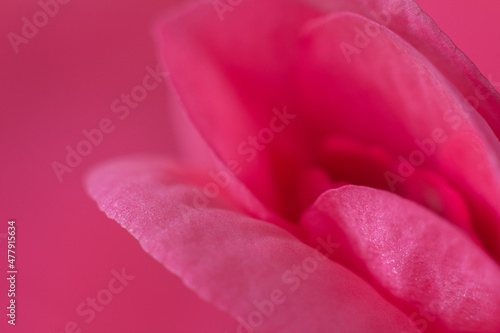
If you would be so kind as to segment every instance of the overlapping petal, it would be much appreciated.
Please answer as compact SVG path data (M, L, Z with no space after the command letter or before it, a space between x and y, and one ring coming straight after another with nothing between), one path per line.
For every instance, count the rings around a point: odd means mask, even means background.
M500 197L499 144L493 132L478 113L483 114L494 130L496 124L489 112L499 108L497 95L477 71L413 2L347 1L267 1L255 0L242 3L227 12L222 22L211 2L204 2L188 8L184 13L169 17L160 25L158 37L162 47L160 55L171 75L172 84L191 119L224 163L235 161L242 167L238 176L263 203L288 220L297 222L301 213L325 188L335 184L350 183L388 189L427 206L479 238L495 256L499 258L500 214L496 198ZM327 144L333 140L351 140L351 146L382 149L385 161L368 158L346 160L344 152L330 151ZM416 149L421 156L410 175L400 175L401 159L409 159ZM481 92L479 113L471 106L466 94ZM323 175L310 185L308 175L319 170ZM343 170L356 170L355 177L337 172L336 163ZM428 140L434 140L432 149L420 148ZM277 120L282 121L280 131L271 131ZM386 171L399 178L388 178Z
M302 95L305 99L305 104L316 110L322 110L316 124L323 124L325 133L329 128L336 137L346 137L367 146L376 146L385 151L388 156L382 167L375 168L374 162L362 161L363 170L357 170L357 176L372 177L371 181L352 179L349 183L387 189L419 202L436 211L455 223L460 217L442 213L464 205L460 201L464 200L472 222L472 230L476 231L488 249L498 258L499 254L500 222L498 200L500 196L500 179L498 159L499 143L488 140L494 135L479 115L429 61L410 45L393 33L382 26L355 14L341 13L310 23L302 38L304 54L300 79ZM335 158L335 151L327 147L324 154L330 159L328 166L345 163L343 156ZM455 199L451 200L451 192L459 192ZM377 185L385 181L385 186Z
M152 157L111 162L95 170L88 178L88 192L109 217L115 219L139 240L144 249L171 271L183 278L184 282L206 300L227 311L240 322L241 327L247 326L260 332L324 332L334 330L338 332L416 332L415 328L403 313L385 300L364 281L344 267L326 258L336 249L327 238L318 244L324 244L325 255L301 242L282 229L267 222L251 218L240 213L224 195L214 198L210 206L200 208L193 204L193 188L201 188L208 179L203 173L193 171L164 159ZM243 332L246 328L236 328Z
M211 1L202 1L186 8L182 15L176 12L162 21L158 29L158 40L160 47L160 57L170 75L173 88L194 124L224 162L237 161L243 168L239 176L262 201L281 213L287 210L286 203L279 199L283 193L280 189L284 177L278 177L270 160L277 162L286 160L278 156L280 152L287 158L291 153L300 159L302 152L297 150L300 139L290 140L298 125L298 121L275 124L281 133L275 132L272 142L252 148L251 137L256 139L263 128L269 128L276 115L274 110L287 108L289 113L296 115L299 111L293 101L293 74L290 70L298 53L298 36L302 23L320 14L309 6L297 2L281 1L259 1L243 2L231 12L226 12L222 22ZM297 166L293 162L287 171L282 171L283 176L296 174ZM286 124L285 133L281 129ZM307 120L302 117L301 123Z
M488 123L498 137L500 137L500 95L465 54L455 46L448 36L444 34L430 17L420 9L415 2L402 0L343 0L339 1L317 0L305 0L325 13L344 11L356 13L385 26L410 44L426 57L460 92L481 115Z
M347 1L271 1L257 0L233 3L232 10L220 15L213 1L201 1L165 18L158 30L162 58L179 101L208 145L218 156L213 164L201 163L218 170L194 170L163 159L148 158L119 161L100 168L89 177L89 192L103 210L129 230L152 256L178 275L203 298L236 317L241 330L271 332L329 331L332 327L341 332L402 332L416 330L411 321L424 323L429 332L495 332L499 331L500 270L491 255L500 257L500 209L496 198L500 197L499 149L498 145L500 98L472 64L413 2L365 0ZM342 248L328 253L334 261L324 258L314 248L318 238L338 240ZM391 190L395 193L344 184L356 184ZM305 240L310 248L286 231ZM402 199L399 194L425 206Z
M493 259L461 230L419 205L388 192L370 188L350 185L324 193L304 215L302 223L312 239L328 233L341 245L334 258L373 283L419 323L419 328L431 332L500 332L500 269Z

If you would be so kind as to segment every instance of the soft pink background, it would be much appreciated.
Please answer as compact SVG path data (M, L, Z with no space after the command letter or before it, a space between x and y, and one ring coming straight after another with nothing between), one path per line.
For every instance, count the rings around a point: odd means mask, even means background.
M235 322L225 314L206 304L142 250L136 241L116 223L106 218L84 192L81 178L91 166L110 157L140 152L167 153L171 147L167 108L167 87L163 84L156 89L122 122L110 109L111 102L142 82L146 66L156 67L155 50L150 31L151 24L172 1L71 1L61 7L58 14L15 54L7 38L7 32L19 32L23 15L31 17L39 8L35 0L2 0L0 7L1 62L0 79L1 112L0 129L0 273L4 277L6 268L6 242L7 220L17 220L18 267L17 324L14 329L6 324L7 284L3 277L0 281L0 332L63 332L67 322L75 321L83 332L190 332L235 332ZM418 0L419 4L475 63L485 75L500 82L500 3L494 0ZM64 162L66 144L74 147L82 138L81 130L97 128L100 119L110 117L117 128L70 174L65 174L63 183L59 182L50 166L53 161ZM89 325L75 312L76 307L88 297L95 297L98 291L106 287L112 276L111 270L123 268L136 277Z

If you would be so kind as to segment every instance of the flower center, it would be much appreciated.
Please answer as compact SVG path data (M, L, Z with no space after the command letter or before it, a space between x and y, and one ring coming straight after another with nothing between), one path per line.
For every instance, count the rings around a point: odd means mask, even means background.
M362 143L349 138L341 137L332 137L321 147L313 166L305 173L300 181L300 205L304 209L311 205L318 196L327 189L337 188L348 184L365 186L389 191L416 202L435 212L450 221L466 229L471 229L471 218L468 205L458 190L442 176L427 166L425 161L418 165L414 165L412 160L400 155L396 157L384 148L375 145Z

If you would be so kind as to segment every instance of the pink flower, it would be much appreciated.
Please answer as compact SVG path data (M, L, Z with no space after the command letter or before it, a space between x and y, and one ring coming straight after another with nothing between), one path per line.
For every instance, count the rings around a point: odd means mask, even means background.
M313 1L255 0L224 2L202 1L173 13L162 22L158 31L160 54L181 105L175 127L184 141L178 158L134 157L106 163L88 177L88 191L103 211L130 231L141 243L142 247L206 300L237 319L239 332L500 332L500 215L499 120L500 96L472 64L412 1Z

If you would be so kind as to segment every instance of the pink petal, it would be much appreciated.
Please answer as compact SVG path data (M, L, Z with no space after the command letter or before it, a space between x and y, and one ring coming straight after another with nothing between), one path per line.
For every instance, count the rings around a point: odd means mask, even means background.
M383 148L390 162L375 159L360 161L352 169L361 168L358 179L334 179L333 184L351 183L389 189L384 176L385 171L395 172L399 166L398 156L406 157L418 148L414 140L422 142L432 137L434 130L442 129L446 139L403 184L398 184L397 193L428 206L462 227L474 238L476 233L488 249L500 259L500 208L495 199L500 197L499 148L498 141L491 130L461 94L484 80L477 72L469 78L464 73L452 75L441 68L456 60L459 53L453 51L450 62L443 60L445 52L433 57L430 46L442 43L449 49L451 44L446 38L438 39L439 31L412 3L407 2L403 11L393 17L387 29L358 15L345 13L325 16L326 12L339 11L347 9L369 15L371 10L381 10L378 2L366 2L366 9L357 2L335 1L256 1L243 2L225 15L222 23L211 1L190 7L181 14L167 18L160 27L158 37L162 45L161 55L171 75L172 83L193 122L224 163L236 160L242 171L237 176L265 205L288 220L297 221L300 215L331 182L324 178L344 176L328 170L311 184L307 181L311 173L325 168L323 156L330 155L328 163L346 163L336 152L325 151L324 143L333 137L350 138L359 146L374 145ZM286 107L288 113L296 116L266 144L259 148L252 148L249 139L270 128L271 120ZM346 42L353 44L357 29L368 26L379 31L359 53L352 55L352 63L347 64L346 57L339 46ZM485 111L497 107L495 95L491 92L490 97L481 102ZM400 37L407 26L409 43ZM344 171L352 165L344 165Z
M441 31L433 20L419 8L415 2L410 0L341 0L337 1L321 0L303 0L326 13L345 11L357 13L381 24L398 34L403 39L417 49L447 78L485 119L498 137L500 137L500 95L464 53L458 49L450 39Z
M291 115L301 111L293 105L293 75L290 71L298 51L298 34L303 22L320 14L308 6L297 2L283 1L259 1L243 2L231 12L226 12L221 22L212 1L202 1L188 8L180 15L176 13L163 21L158 30L158 39L161 46L160 54L170 75L173 87L193 122L224 162L235 161L243 167L239 177L266 204L284 215L289 208L287 203L279 199L282 195L283 176L296 174L296 163L289 164L287 172L281 171L282 176L278 176L270 160L286 160L277 156L278 149L288 158L300 159L303 152L296 149L299 139L289 140L296 133L298 124L306 120L291 120L283 131L274 135L274 140L263 149L252 149L248 141L250 136L256 137L261 129L270 127L270 123L276 116L273 109L281 111L286 107Z
M312 239L325 234L333 235L333 239L342 245L332 259L337 260L361 275L389 296L396 304L400 304L407 314L416 319L417 328L430 327L432 331L442 332L446 329L452 332L500 332L500 269L487 253L470 240L461 230L422 207L389 192L351 185L325 192L303 216L303 228L309 231Z
M397 176L404 160L412 160L412 155L420 154L419 163L414 162L411 171L400 180L384 187L372 182L351 180L350 183L392 190L438 211L448 212L445 216L453 222L463 226L471 233L476 231L484 244L496 257L500 257L500 213L496 198L500 197L500 179L498 157L500 147L487 125L432 64L410 45L385 28L355 14L342 13L311 22L303 34L303 56L300 79L303 104L310 105L311 109L318 110L316 132L333 131L335 137L345 137L358 141L360 146L374 145L383 148L389 157L378 157L366 162L358 162L365 170L357 172L361 176L369 176L384 180L385 170ZM337 157L339 148L324 147L323 152L334 156L332 164L344 163L345 158ZM453 206L459 206L463 213L460 217L453 213ZM474 223L471 228L467 226L468 215ZM354 47L358 50L351 54L347 45ZM360 154L366 159L370 155L361 150ZM364 37L365 44L359 44ZM386 162L392 157L393 163Z
M233 317L251 324L261 332L325 332L334 330L340 332L417 332L406 316L382 298L365 282L343 267L321 256L319 252L302 243L285 231L269 223L242 215L225 198L223 193L212 201L211 207L197 209L193 205L193 188L201 188L204 183L210 180L201 173L193 172L184 167L160 158L144 158L118 161L103 166L91 174L88 180L89 193L97 201L100 208L130 231L140 242L144 249L171 271L182 277L183 281L204 299L229 312ZM302 279L292 272L295 265L305 265L310 269L309 273L301 272ZM269 306L259 312L257 303ZM277 303L272 306L266 300L274 299ZM238 332L247 332L241 327Z

